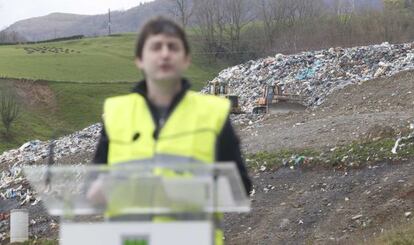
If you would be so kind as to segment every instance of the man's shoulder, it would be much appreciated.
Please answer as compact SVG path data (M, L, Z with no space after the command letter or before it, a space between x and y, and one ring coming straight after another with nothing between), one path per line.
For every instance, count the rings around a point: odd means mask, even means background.
M192 91L188 91L188 94L193 97L201 101L208 103L220 103L224 104L229 103L229 100L227 98L216 96L217 95L204 94Z
M145 103L145 99L141 96L136 93L132 93L128 94L120 95L117 96L109 97L105 100L103 108L104 110L104 114L106 114L111 111L118 111L116 112L124 111L128 111L131 107L132 105L136 105L141 103Z
M189 102L194 106L198 107L203 109L198 111L205 113L216 113L226 115L230 112L231 104L230 100L227 99L219 96L203 94L191 91L190 95L192 98Z

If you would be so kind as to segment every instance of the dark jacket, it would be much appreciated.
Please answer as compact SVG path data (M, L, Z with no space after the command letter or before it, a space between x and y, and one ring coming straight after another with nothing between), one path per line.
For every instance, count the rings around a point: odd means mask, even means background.
M216 161L220 162L231 161L236 162L239 171L246 191L248 194L252 189L252 184L241 156L240 143L231 124L230 118L227 118L224 127L217 140L216 151ZM147 89L145 81L142 81L137 84L133 90L133 92L139 93L145 98L154 120L156 124L156 129L154 133L154 138L157 139L161 128L159 124L160 120L160 116L155 106L147 99ZM93 161L95 164L106 164L107 160L109 141L104 127L103 127ZM166 120L169 116L182 99L190 87L190 83L184 79L182 82L182 90L177 94L169 108L167 110Z

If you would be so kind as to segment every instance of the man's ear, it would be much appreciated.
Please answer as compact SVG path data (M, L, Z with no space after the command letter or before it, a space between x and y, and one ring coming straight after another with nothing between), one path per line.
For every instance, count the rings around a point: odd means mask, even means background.
M190 55L187 55L185 63L185 69L188 69L192 62L192 59Z
M136 58L135 58L134 62L137 68L141 70L143 70L143 65L142 60L138 57Z

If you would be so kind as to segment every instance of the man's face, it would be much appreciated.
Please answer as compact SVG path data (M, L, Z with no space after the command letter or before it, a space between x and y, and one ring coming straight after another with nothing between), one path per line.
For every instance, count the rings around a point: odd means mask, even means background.
M145 72L146 78L153 81L176 81L181 79L184 71L187 69L190 64L190 57L186 55L183 43L179 38L163 34L150 35L145 42L142 54L142 58L137 58L136 63L137 67Z

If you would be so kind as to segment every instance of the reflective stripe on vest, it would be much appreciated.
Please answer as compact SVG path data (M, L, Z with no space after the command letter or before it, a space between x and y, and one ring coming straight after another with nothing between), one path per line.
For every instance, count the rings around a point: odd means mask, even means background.
M105 128L109 139L108 162L109 165L136 160L153 159L158 155L177 156L207 163L212 163L215 159L215 150L217 137L220 133L229 114L230 108L230 102L226 99L208 95L202 95L192 91L188 91L181 101L172 112L160 132L158 139L154 139L155 124L145 98L136 93L107 99L104 106L104 118Z

